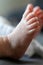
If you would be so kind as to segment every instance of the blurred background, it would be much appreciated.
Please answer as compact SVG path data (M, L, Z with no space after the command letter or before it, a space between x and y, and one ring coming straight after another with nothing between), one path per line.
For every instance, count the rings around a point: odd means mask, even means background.
M15 26L18 24L22 17L22 15L24 12L27 5L27 4L31 3L35 6L40 6L43 10L43 0L0 0L0 22L3 22L10 25ZM41 43L43 44L43 32L42 34L43 30L42 29L42 32L38 35L36 39Z

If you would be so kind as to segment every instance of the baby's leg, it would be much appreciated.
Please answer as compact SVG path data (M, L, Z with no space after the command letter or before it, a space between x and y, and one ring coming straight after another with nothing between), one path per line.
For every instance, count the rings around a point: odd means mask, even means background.
M29 55L27 56L32 57L35 53L35 52L34 48L36 44L34 40L32 40L31 44L30 44L25 53L25 55Z
M43 47L40 43L35 40L35 47L34 48L36 53L42 57L43 57Z
M12 57L17 59L18 58L19 58L24 55L25 52L30 43L34 37L36 33L34 32L37 30L39 30L40 26L39 28L39 23L38 18L34 16L34 12L31 12L29 11L30 7L32 7L32 5L30 6L29 4L28 6L25 13L24 12L25 16L24 14L20 22L10 35L8 35L8 39L11 45L12 51L13 49L12 53Z
M42 57L43 57L43 46L41 46L41 44L35 40L32 40L31 44L30 44L25 53L27 55L30 57L34 55L36 53Z

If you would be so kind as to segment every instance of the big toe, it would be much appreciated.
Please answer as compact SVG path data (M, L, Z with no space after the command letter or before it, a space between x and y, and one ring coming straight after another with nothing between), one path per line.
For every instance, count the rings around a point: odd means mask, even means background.
M26 9L23 15L24 18L31 12L33 11L33 5L32 4L28 4Z

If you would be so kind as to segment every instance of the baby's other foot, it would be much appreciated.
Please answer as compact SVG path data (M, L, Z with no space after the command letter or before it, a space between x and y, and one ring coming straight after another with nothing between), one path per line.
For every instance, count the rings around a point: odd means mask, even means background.
M39 19L40 23L40 27L43 27L43 10L38 6L36 6L33 10L35 14Z

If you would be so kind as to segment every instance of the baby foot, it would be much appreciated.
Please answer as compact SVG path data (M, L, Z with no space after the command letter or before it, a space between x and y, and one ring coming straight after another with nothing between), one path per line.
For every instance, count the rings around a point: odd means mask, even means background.
M33 11L32 13L29 9L31 8L32 11L32 8L30 7L34 7L32 5L28 5L26 10L20 22L10 35L8 35L8 39L10 43L13 50L12 51L12 57L16 59L19 58L24 55L25 52L30 43L35 35L35 31L39 29L39 22L37 16L36 18Z

